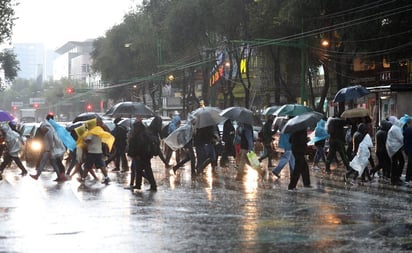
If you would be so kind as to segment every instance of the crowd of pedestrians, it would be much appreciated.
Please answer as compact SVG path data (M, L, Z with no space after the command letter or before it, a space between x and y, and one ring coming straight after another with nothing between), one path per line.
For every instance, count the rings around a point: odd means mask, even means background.
M181 127L181 115L175 114L167 128L167 134L162 133L162 120L160 116L155 117L147 128L141 119L137 118L130 130L119 124L121 117L114 120L115 128L110 132L98 117L64 129L54 121L53 115L48 115L40 124L38 134L43 142L43 150L35 168L36 173L30 175L34 180L38 179L49 162L56 174L55 181L62 182L71 178L77 174L79 182L84 183L90 174L94 181L100 179L95 171L101 171L101 182L109 185L108 165L115 162L112 171L122 173L130 171L130 183L127 189L141 189L145 178L150 186L149 191L157 191L157 184L153 172L151 161L157 155L162 161L166 169L172 169L174 174L189 161L193 179L205 173L205 169L210 165L212 174L217 176L220 167L231 167L230 158L232 157L238 180L242 180L251 164L249 154L255 150L257 140L262 143L263 149L259 159L261 169L257 168L259 176L264 177L269 171L275 180L281 180L281 170L288 165L290 178L288 189L295 190L301 177L303 187L311 187L307 153L308 145L313 145L316 151L313 160L312 171L321 171L328 174L332 174L331 163L344 164L343 179L346 183L353 184L359 179L364 182L371 181L379 175L384 181L396 185L408 184L412 178L412 118L407 115L399 119L392 115L381 122L374 136L371 131L370 122L365 118L347 120L339 117L332 117L319 120L310 140L306 130L284 133L282 128L291 117L285 117L280 120L271 115L267 116L258 140L254 139L252 124L237 122L236 128L232 119L225 120L221 134L216 125L189 129L192 137L180 145L180 149L173 149L161 141ZM21 170L21 175L25 176L28 172L18 156L23 142L19 134L4 122L0 127L0 133L5 141L7 148L0 166L0 176L13 160ZM67 170L63 164L63 155L69 153L69 161ZM273 140L279 135L278 149L274 149ZM406 163L406 177L401 178ZM175 163L170 159L175 152ZM218 145L224 146L219 150ZM187 124L193 123L188 120Z

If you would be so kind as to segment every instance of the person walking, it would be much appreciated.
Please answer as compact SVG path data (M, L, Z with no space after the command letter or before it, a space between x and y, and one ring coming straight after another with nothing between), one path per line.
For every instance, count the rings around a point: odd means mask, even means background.
M125 126L119 124L119 122L123 119L119 117L113 121L115 125L115 127L111 132L111 133L115 139L113 146L114 150L114 154L111 156L106 161L106 167L110 162L114 161L115 167L112 171L120 171L125 172L129 170L128 161L126 155L127 138L128 130ZM121 170L120 168L121 165Z
M152 135L157 137L159 144L158 156L165 165L166 167L167 163L166 159L165 157L161 151L160 144L161 140L162 122L162 118L159 116L155 116L151 122L147 129Z
M32 174L30 175L33 179L37 180L41 174L44 169L46 165L49 161L54 170L58 177L53 181L62 182L66 180L64 172L64 165L62 164L62 160L65 150L64 146L55 133L54 129L48 121L49 120L44 120L41 124L38 130L39 135L37 136L42 137L43 145L43 150L40 159L37 164L36 169L36 174Z
M326 121L322 119L317 123L317 125L315 129L315 134L314 138L308 143L313 143L316 149L316 152L314 158L314 162L312 167L313 168L311 169L316 171L321 169L317 166L321 160L325 163L326 163L325 147L325 143L326 141L329 136L327 131L325 127L326 123Z
M373 145L371 137L368 133L366 125L362 122L358 127L358 129L354 135L354 145L353 152L356 152L356 154L350 163L350 170L345 173L344 178L344 182L349 182L349 179L350 175L354 174L353 180L355 181L359 175L363 175L367 166L369 162L371 152L370 152ZM370 173L366 172L368 177ZM350 182L352 184L354 182Z
M368 128L366 124L364 123L359 123L357 127L357 131L354 133L353 138L353 149L352 147L353 153L353 158L357 155L360 143L361 143L364 138L367 133L368 135ZM361 175L362 181L363 182L365 182L365 176L368 177L368 181L372 181L370 174L369 168L366 166ZM375 164L371 154L371 150L370 149L369 155L370 153L368 160L372 167L372 168L375 167ZM371 149L372 148L373 144L370 148ZM370 139L370 134L369 137Z
M404 143L404 138L403 133L401 128L402 124L398 118L394 116L390 116L388 120L392 123L392 125L388 132L386 143L386 147L388 154L391 159L391 185L402 185L404 182L400 179L405 162L402 151Z
M290 139L291 147L293 155L295 158L295 166L288 186L288 190L295 190L300 177L301 175L304 187L311 188L310 176L307 162L305 158L305 155L307 151L307 144L308 140L307 133L306 129L291 133Z
M107 173L106 164L103 155L103 142L107 145L109 152L113 145L114 141L114 137L110 133L106 131L101 127L97 125L97 119L92 119L85 122L86 127L88 130L85 135L82 139L85 144L86 156L84 164L84 170L82 171L81 180L82 184L84 182L87 175L93 168L94 165L96 169L100 169L103 174L104 178L102 182L104 184L109 184L110 180Z
M385 120L382 120L379 128L375 135L375 152L377 159L377 163L376 165L370 172L372 176L381 169L382 169L382 177L384 181L390 180L391 161L386 148L386 143L388 132L392 125L389 121Z
M272 169L272 173L278 178L280 178L280 174L283 169L288 162L289 166L290 176L292 176L295 165L295 158L292 152L292 147L290 141L290 134L286 133L281 133L279 138L278 147L284 150L279 160L279 161L278 165L274 168Z
M404 137L404 150L407 156L407 166L405 178L405 182L409 185L412 179L412 118L409 117L406 122L406 127L403 133Z
M216 174L217 162L216 155L216 151L214 145L215 125L206 127L195 129L194 140L194 144L196 151L196 155L197 159L196 164L196 168L197 174L202 174L207 165L211 163L212 169L212 173Z
M235 137L235 129L233 125L232 120L228 119L224 122L223 127L222 139L224 144L224 147L220 161L220 166L223 167L227 167L229 162L229 156L235 157L236 155L235 147L234 146L233 141Z
M21 147L23 142L20 135L16 132L10 128L9 124L1 124L0 127L1 135L3 136L7 150L7 152L3 153L3 160L1 164L0 165L0 180L4 179L3 178L2 174L3 174L5 167L13 160L16 164L21 170L20 176L26 176L28 172L22 163L19 157L19 152L21 151Z
M133 131L130 137L129 142L127 153L132 159L132 172L130 186L133 189L141 189L142 182L143 180L143 176L149 181L150 185L150 191L157 191L157 185L153 173L151 166L151 159L153 155L148 148L151 146L150 140L154 138L150 132L146 129L140 119L133 124Z
M275 157L276 153L272 148L273 136L275 133L273 129L273 126L274 116L270 115L265 116L267 117L265 124L263 125L262 132L262 136L263 150L263 154L259 159L260 162L267 158L268 159L268 163L267 164L268 170L273 170L273 163L272 159Z
M326 160L325 169L327 174L331 173L330 166L332 161L337 158L335 153L339 153L339 154L345 166L347 171L350 171L349 161L345 149L345 134L344 127L346 124L345 120L337 117L333 117L328 119L326 126L329 136L329 151Z
M169 125L168 126L168 134L170 134L174 131L179 127L181 123L181 119L179 115L174 115ZM165 160L166 168L170 168L170 160L172 156L174 151L169 147L166 144L165 147ZM178 152L176 152L176 156L178 156ZM178 158L177 160L179 160Z
M236 178L238 180L243 180L247 169L246 164L249 164L247 155L249 151L254 151L253 129L252 125L245 123L240 123L238 129L239 129L240 141L240 152L238 172ZM258 173L263 179L265 171L259 168Z

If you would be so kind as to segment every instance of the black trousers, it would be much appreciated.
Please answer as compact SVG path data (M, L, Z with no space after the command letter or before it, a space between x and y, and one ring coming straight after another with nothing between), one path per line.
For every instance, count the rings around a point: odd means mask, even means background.
M14 161L19 168L21 169L22 173L27 173L27 171L19 158L20 157L13 157L8 154L9 153L4 153L3 157L3 161L0 165L0 173L2 173L7 165L12 161Z
M391 182L393 183L397 183L400 179L405 162L403 155L402 149L400 149L392 156L391 163Z
M295 158L295 165L290 181L288 188L289 189L295 189L299 179L301 175L303 177L302 178L304 186L309 186L311 185L309 171L308 165L305 158L305 154L304 153L300 153L292 152Z

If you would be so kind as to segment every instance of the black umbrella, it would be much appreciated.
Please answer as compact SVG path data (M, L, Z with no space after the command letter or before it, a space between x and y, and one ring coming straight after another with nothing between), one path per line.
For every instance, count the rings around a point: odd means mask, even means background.
M134 102L129 101L125 102L121 102L115 105L107 111L104 115L105 116L114 117L112 118L123 117L130 117L128 118L137 117L151 117L155 115L152 109L143 103L141 102Z
M237 122L244 123L251 125L254 125L254 119L253 112L250 110L246 108L242 107L230 107L225 109L219 114L224 117L232 120L236 120Z
M353 100L367 95L371 92L364 87L360 85L354 85L356 86L351 86L340 89L336 94L334 98L333 102L344 102L349 100Z
M86 113L82 113L76 116L72 122L73 123L79 122L81 121L85 121L96 118L97 119L102 120L101 116L99 115L95 112L84 112Z
M282 130L282 133L291 133L296 132L301 130L305 130L309 128L314 128L319 120L321 120L324 116L324 115L318 112L313 111L311 112L303 113L303 114L296 116L288 121L285 125Z

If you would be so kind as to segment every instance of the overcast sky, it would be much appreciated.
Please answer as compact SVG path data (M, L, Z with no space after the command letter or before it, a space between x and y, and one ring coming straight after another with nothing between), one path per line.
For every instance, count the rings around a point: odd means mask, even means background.
M68 41L81 41L92 38L96 38L104 35L106 31L116 24L121 23L123 16L131 10L136 4L141 3L141 0L15 0L21 4L15 9L17 19L13 30L12 43L35 43L42 42L50 49L55 49L63 45Z

